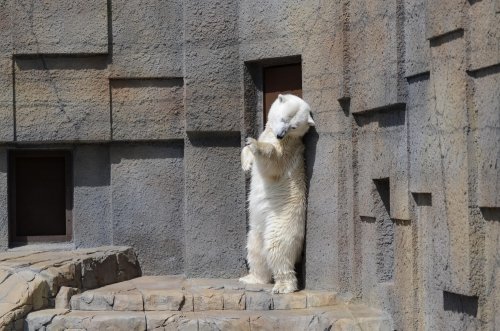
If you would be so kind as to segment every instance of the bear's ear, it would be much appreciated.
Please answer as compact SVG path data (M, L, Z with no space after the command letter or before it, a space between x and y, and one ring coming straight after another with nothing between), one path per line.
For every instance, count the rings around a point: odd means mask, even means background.
M278 97L279 102L282 103L284 102L284 96L281 94L279 94Z
M309 126L315 126L315 123L311 115L311 113L309 113L308 118L308 122Z

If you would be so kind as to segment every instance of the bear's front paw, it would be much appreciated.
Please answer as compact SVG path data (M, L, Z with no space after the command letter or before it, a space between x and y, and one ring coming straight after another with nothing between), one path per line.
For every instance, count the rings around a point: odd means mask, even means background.
M252 166L253 159L254 157L248 146L245 146L242 151L241 156L242 169L245 171L250 171Z
M253 138L249 137L247 138L246 139L246 144L247 146L253 154L256 154L258 146L257 145L257 140Z
M277 281L274 286L272 290L272 293L278 294L281 293L291 293L297 291L297 287L292 283L294 282L282 281Z

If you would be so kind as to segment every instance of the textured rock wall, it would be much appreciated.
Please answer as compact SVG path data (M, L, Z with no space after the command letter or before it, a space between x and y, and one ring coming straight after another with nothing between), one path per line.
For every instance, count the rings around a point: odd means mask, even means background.
M78 248L115 243L133 245L146 273L185 273L191 276L236 277L245 272L245 178L239 168L239 151L243 137L257 134L262 128L262 67L301 62L304 98L311 104L317 125L305 138L309 194L306 241L301 276L307 288L335 290L391 312L398 329L499 328L500 288L499 266L500 236L500 9L498 0L440 1L408 0L375 1L359 0L215 1L106 0L39 3L35 1L0 1L0 183L0 247L8 246L7 178L8 150L27 147L62 148L73 150L74 178L74 243Z

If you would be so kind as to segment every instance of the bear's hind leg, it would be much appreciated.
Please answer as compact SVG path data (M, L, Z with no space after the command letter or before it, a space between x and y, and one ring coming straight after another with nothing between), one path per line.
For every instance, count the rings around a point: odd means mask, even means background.
M272 275L269 267L266 260L266 257L263 253L263 249L264 245L263 241L262 234L254 229L250 229L248 236L248 241L247 246L248 254L247 258L250 270L248 275L239 279L242 282L250 284L266 284L270 283Z
M275 280L275 284L272 290L273 293L289 293L297 291L297 280L294 267L298 255L297 251L300 251L300 244L292 241L277 237L279 238L273 238L266 242L268 250L267 256L267 260Z

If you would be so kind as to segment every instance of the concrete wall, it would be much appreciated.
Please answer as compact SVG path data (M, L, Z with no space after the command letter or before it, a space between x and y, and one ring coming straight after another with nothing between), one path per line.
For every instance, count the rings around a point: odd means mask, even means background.
M244 137L257 135L262 128L262 67L301 62L304 98L311 104L317 125L305 138L309 194L306 241L301 275L307 288L330 289L391 312L398 329L499 329L500 300L500 171L500 4L496 0L458 1L393 0L389 1L347 0L338 1L300 0L272 1L251 0L209 1L106 0L41 3L33 0L0 0L0 235L0 248L8 247L7 175L9 150L24 148L64 148L73 151L73 241L77 248L116 243L134 246L146 274L185 273L191 276L235 277L244 273L246 221L245 198L246 180L239 167L239 151Z

